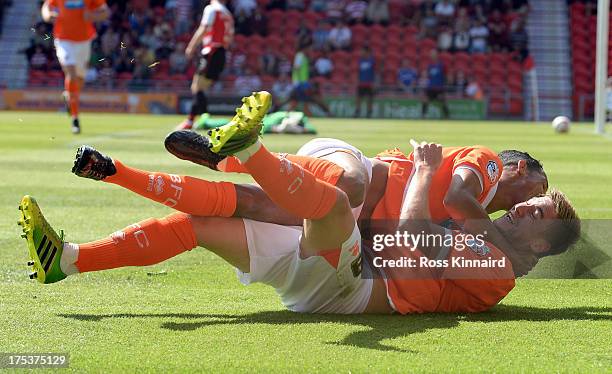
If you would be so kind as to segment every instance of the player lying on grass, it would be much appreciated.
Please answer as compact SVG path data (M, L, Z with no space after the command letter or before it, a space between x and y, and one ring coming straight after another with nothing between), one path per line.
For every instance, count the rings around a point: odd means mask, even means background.
M473 233L487 232L489 241L506 248L511 246L490 221L488 214L501 210L508 210L514 205L546 192L548 188L547 178L540 162L524 152L513 150L501 151L498 156L488 148L481 146L449 147L443 149L443 162L434 179L434 184L430 192L430 210L434 222L448 226L451 220L463 224L465 229ZM370 231L369 226L370 219L385 220L391 224L399 218L400 211L405 205L405 191L412 175L412 154L406 155L397 149L385 152L374 158L367 158L355 147L337 139L315 139L305 144L297 153L298 156L310 156L326 159L342 167L344 171L335 185L348 194L349 200L364 236ZM177 157L217 170L228 172L247 172L236 158L220 156L210 151L208 138L189 131L178 131L170 134L165 141L166 148ZM247 189L250 200L260 202L255 210L252 203L236 209L235 216L288 225L298 225L300 221L297 217L288 216L285 211L263 201L270 201L262 190L253 185ZM531 269L537 260L535 256L525 256L521 264L515 263L516 274L524 275ZM286 155L293 161L299 163L301 159L292 155ZM246 191L236 191L239 196Z
M162 219L149 219L130 226L104 239L82 244L63 242L45 220L35 200L28 196L24 197L20 206L23 216L21 222L36 272L32 276L44 283L53 283L73 274L129 266L143 266L157 263L199 246L209 249L237 268L243 283L261 282L274 287L287 309L300 312L357 314L363 313L480 312L496 305L514 286L513 260L528 251L540 256L563 252L575 241L579 233L579 222L571 205L561 193L555 191L516 206L506 215L495 221L495 226L521 249L521 253L506 249L501 250L489 243L478 245L459 238L460 232L454 232L432 223L429 214L429 190L443 158L441 146L431 144L415 144L414 157L415 171L407 192L408 208L404 211L402 224L409 232L452 236L457 238L455 247L439 246L423 247L412 251L408 248L392 248L383 255L395 260L399 250L405 256L449 259L456 256L477 261L488 260L503 261L499 267L457 270L433 269L428 277L413 277L414 268L385 268L385 277L376 279L361 277L360 235L345 193L296 164L271 153L258 141L249 121L229 124L212 143L220 144L217 151L235 153L274 202L296 216L304 217L303 227L290 227L236 218L201 217L178 212ZM217 207L225 205L223 188L201 196L207 206ZM159 188L159 195L177 196L168 191L177 188ZM460 250L457 244L466 244L468 249ZM316 160L322 164L329 163L324 160ZM210 187L218 184L207 182Z

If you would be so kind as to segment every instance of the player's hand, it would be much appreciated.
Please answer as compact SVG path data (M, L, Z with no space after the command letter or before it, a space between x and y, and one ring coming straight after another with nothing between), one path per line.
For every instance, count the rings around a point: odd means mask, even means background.
M439 144L423 142L419 143L411 139L410 142L414 149L413 154L414 164L416 169L427 169L431 171L436 171L440 167L442 160L442 146Z
M43 19L45 22L52 23L56 21L59 16L59 11L57 8L53 7L44 7L42 13Z
M59 12L56 10L50 10L48 14L49 14L49 22L54 22L59 16Z

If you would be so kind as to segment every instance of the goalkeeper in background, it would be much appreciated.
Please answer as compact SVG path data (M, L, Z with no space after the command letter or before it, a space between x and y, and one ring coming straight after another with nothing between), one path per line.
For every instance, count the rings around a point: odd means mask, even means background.
M262 121L263 125L263 133L275 133L298 134L317 134L316 129L309 123L308 118L303 112L290 112L280 111L271 113L265 116ZM217 128L225 125L230 122L230 118L213 118L207 113L201 116L199 120L195 123L194 130L207 130Z

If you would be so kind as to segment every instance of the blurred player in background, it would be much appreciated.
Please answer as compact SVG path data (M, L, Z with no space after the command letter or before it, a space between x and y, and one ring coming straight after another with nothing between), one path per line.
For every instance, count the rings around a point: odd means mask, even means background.
M199 44L202 43L202 47L199 65L192 82L191 89L193 100L189 116L177 127L181 129L192 129L195 117L208 112L207 96L205 92L220 76L225 67L226 59L226 50L232 42L234 34L234 20L231 13L225 5L226 0L211 0L210 4L205 7L200 25L188 45L185 52L188 58L192 58Z
M370 48L365 45L362 49L358 64L359 68L356 106L354 116L358 117L361 110L361 102L364 97L367 101L367 117L371 117L373 108L374 88L376 76L376 72L375 70L376 64L375 59Z
M298 42L297 52L294 57L291 76L292 82L292 89L290 97L287 100L279 102L275 107L275 111L278 111L288 103L287 112L294 112L300 103L303 105L303 112L308 116L312 116L310 109L310 103L313 103L323 110L327 116L331 117L332 113L322 97L321 90L319 84L310 80L310 43Z
M427 68L427 83L425 89L425 93L422 105L422 116L424 119L427 115L430 102L437 102L441 107L443 118L449 118L449 111L446 99L446 85L445 68L439 57L437 50L433 49L430 53L430 62Z
M97 36L93 23L105 20L111 15L105 0L45 0L42 6L42 17L44 21L54 23L54 42L57 56L65 75L65 90L63 94L65 99L68 111L72 119L72 132L77 135L81 131L79 119L79 96L83 83L91 53L91 42Z

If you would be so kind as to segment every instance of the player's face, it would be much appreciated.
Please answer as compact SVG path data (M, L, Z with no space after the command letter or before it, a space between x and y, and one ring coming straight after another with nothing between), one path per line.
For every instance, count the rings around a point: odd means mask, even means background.
M531 199L531 198L545 194L548 188L548 183L547 179L543 174L536 172L530 172L520 175L515 175L513 179L510 183L507 191L509 195L511 203L513 206Z
M520 243L529 243L541 238L544 233L554 224L557 217L552 199L548 196L539 196L517 204L505 214L499 218L495 220L494 224L511 242ZM545 252L548 248L536 249L531 247L534 252Z

